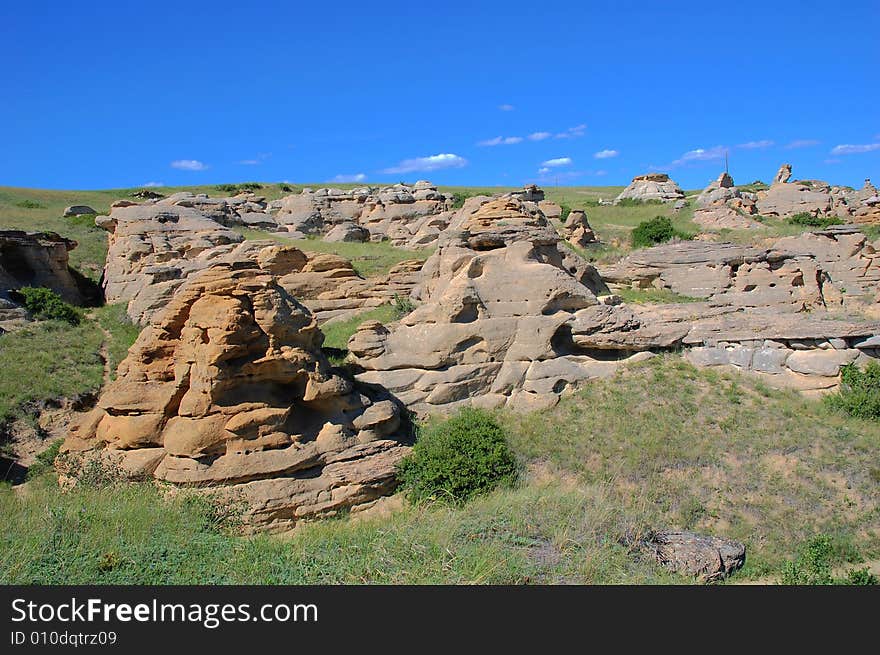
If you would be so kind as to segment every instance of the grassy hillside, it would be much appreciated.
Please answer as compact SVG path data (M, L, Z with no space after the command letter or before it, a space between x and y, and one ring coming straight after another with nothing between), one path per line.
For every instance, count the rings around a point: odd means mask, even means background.
M32 482L23 493L0 487L0 507L11 528L0 533L0 583L474 583L662 583L691 581L666 572L623 544L653 528L691 528L743 540L748 546L747 566L732 581L775 577L804 541L819 532L831 536L836 563L860 561L880 556L880 425L829 414L820 403L789 393L771 391L742 377L695 369L675 356L659 357L607 381L591 384L553 409L526 416L499 413L526 473L518 487L496 491L456 509L440 505L402 506L391 514L357 521L343 517L307 525L287 537L236 537L234 513L182 494L167 497L150 485L84 487L61 495L48 474Z

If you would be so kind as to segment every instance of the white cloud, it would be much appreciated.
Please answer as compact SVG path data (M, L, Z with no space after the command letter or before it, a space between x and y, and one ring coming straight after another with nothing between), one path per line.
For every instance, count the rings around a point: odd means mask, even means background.
M819 144L820 142L816 140L808 139L801 139L792 141L784 146L785 149L794 149L814 146Z
M366 179L366 175L363 173L359 173L355 174L340 174L335 176L332 181L340 183L345 183L362 182Z
M238 164L245 165L258 165L262 162L260 160L250 159L248 160L241 160Z
M851 144L844 144L835 146L829 153L833 155L837 155L860 154L880 150L880 143L873 143L869 144L859 144L855 145Z
M165 186L163 182L159 182L151 181L141 185L144 187L161 187Z
M762 149L770 147L774 145L774 141L770 140L761 140L757 141L752 141L740 144L735 147L742 149Z
M386 168L382 172L386 174L392 174L407 173L419 171L431 171L450 168L460 168L467 165L467 160L455 154L449 153L441 153L441 154L404 160L394 167Z
M551 137L552 133L541 131L528 135L527 139L534 141L539 141L544 140Z
M541 165L543 167L553 168L558 167L571 165L573 160L569 157L561 157L544 161Z
M619 151L611 149L606 149L595 153L593 158L600 159L604 159L611 158L615 157L619 155Z
M171 162L170 167L177 169L193 171L201 171L207 169L207 165L200 161L196 160L176 160Z
M508 104L503 104L499 105L498 109L502 111L512 111L516 108L512 105Z
M538 170L538 173L542 175L550 172L551 170L552 169L545 167L543 167Z
M559 133L554 136L558 139L571 138L578 138L584 136L587 125L585 124L581 124L576 126L568 128L565 132Z
M524 138L515 136L511 137L505 137L499 136L494 138L478 142L478 146L488 146L507 145L516 144L522 142Z
M719 160L724 158L727 152L727 148L721 145L706 149L700 148L686 152L679 158L670 163L669 167L676 167L693 162L714 161Z

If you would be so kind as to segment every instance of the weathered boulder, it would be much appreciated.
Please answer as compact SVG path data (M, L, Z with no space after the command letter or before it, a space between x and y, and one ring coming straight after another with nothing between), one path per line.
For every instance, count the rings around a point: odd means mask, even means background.
M634 177L631 183L617 197L615 202L627 199L642 201L649 201L654 200L664 202L671 202L686 197L676 182L670 179L668 174L654 173Z
M566 240L578 247L584 247L590 244L596 243L598 240L588 221L586 213L582 210L572 210L567 217L562 229L562 233Z
M782 184L786 183L790 180L792 173L792 165L787 163L783 163L780 167L775 175L771 184L772 185Z
M142 333L119 367L117 379L105 388L95 408L75 421L61 450L73 458L102 457L132 479L158 479L177 485L217 491L232 500L245 501L245 519L252 528L286 529L305 519L328 515L372 501L394 489L395 465L408 450L399 439L401 420L397 404L377 396L333 370L319 349L324 339L309 311L278 284L268 259L264 269L255 264L223 264L210 267L191 278Z
M324 235L323 240L329 242L366 242L370 240L370 234L369 230L352 222L344 222L336 225L328 232Z
M732 229L748 229L761 227L761 223L749 217L758 214L753 194L743 193L734 186L733 178L726 172L722 172L719 177L707 186L695 200L695 210L692 221L702 227L709 230Z
M63 214L64 217L69 217L92 214L93 215L98 213L97 211L89 206L83 205L73 205L65 208Z
M642 542L642 549L659 563L673 572L696 577L706 582L722 579L729 576L745 564L746 550L744 545L733 540L683 531L663 531L652 534Z

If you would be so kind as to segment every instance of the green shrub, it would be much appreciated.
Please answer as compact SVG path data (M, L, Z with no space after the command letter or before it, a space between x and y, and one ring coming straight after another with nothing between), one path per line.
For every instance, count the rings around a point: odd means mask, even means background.
M572 208L564 204L560 204L561 209L560 220L564 224L568 217L572 210Z
M41 209L45 208L45 206L37 202L29 200L24 200L19 202L14 206L27 209Z
M84 227L98 231L103 231L95 223L96 214L81 214L68 217L66 217L66 220L73 225Z
M279 184L279 188L281 192L289 193L293 191L292 187L286 184Z
M391 304L394 309L396 319L402 318L412 312L415 308L414 303L407 297L399 296L401 295L394 293Z
M866 568L848 570L844 577L834 577L831 572L834 561L852 557L858 554L846 548L846 544L835 544L828 535L817 535L808 540L802 547L796 559L785 563L783 570L781 584L789 585L877 585L879 580Z
M468 198L471 197L470 194L459 192L454 192L452 195L453 200L452 209L460 209Z
M63 301L59 295L50 289L39 287L23 287L16 292L25 308L31 313L40 318L60 320L77 326L81 321L81 314L76 308Z
M647 247L668 241L674 238L689 239L690 236L675 229L670 219L664 216L657 216L654 218L640 223L631 233L631 243L634 248Z
M831 573L831 562L833 551L831 539L825 535L819 535L810 539L802 548L796 560L787 562L784 566L781 583L785 585L829 585L834 583Z
M841 581L841 584L856 586L869 586L878 585L880 582L876 576L866 567L861 569L855 569L848 571L847 576L844 580Z
M662 205L663 201L656 199L651 199L645 200L634 198L625 198L615 201L615 204L622 207L638 207L648 205Z
M841 383L839 392L826 396L825 402L832 409L843 412L851 416L866 419L880 419L880 363L870 361L863 371L854 364L848 364L841 368Z
M452 418L423 430L412 451L399 465L398 476L404 491L412 502L434 499L456 504L460 504L479 494L487 492L503 484L513 484L517 475L517 463L508 445L505 431L492 415L483 410L464 409Z
M788 217L786 220L788 224L810 227L826 228L832 225L838 225L844 222L836 217L818 217L806 212L801 212Z
M53 469L55 459L59 453L60 448L64 440L62 439L57 439L45 450L37 455L33 464L28 468L27 479L33 479Z

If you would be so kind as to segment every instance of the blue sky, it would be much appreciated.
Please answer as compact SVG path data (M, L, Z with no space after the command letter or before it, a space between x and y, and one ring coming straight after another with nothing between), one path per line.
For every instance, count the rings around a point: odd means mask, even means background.
M32 2L4 2L5 16L0 22L0 59L5 97L0 105L0 185L58 188L110 188L154 183L195 184L253 180L302 182L363 180L376 183L427 178L440 184L517 185L529 182L587 185L625 184L636 174L662 169L687 188L701 187L723 168L723 151L729 151L731 174L741 183L771 178L782 161L793 163L795 176L859 186L867 175L880 183L880 2L865 2L533 2L354 3L236 2Z

